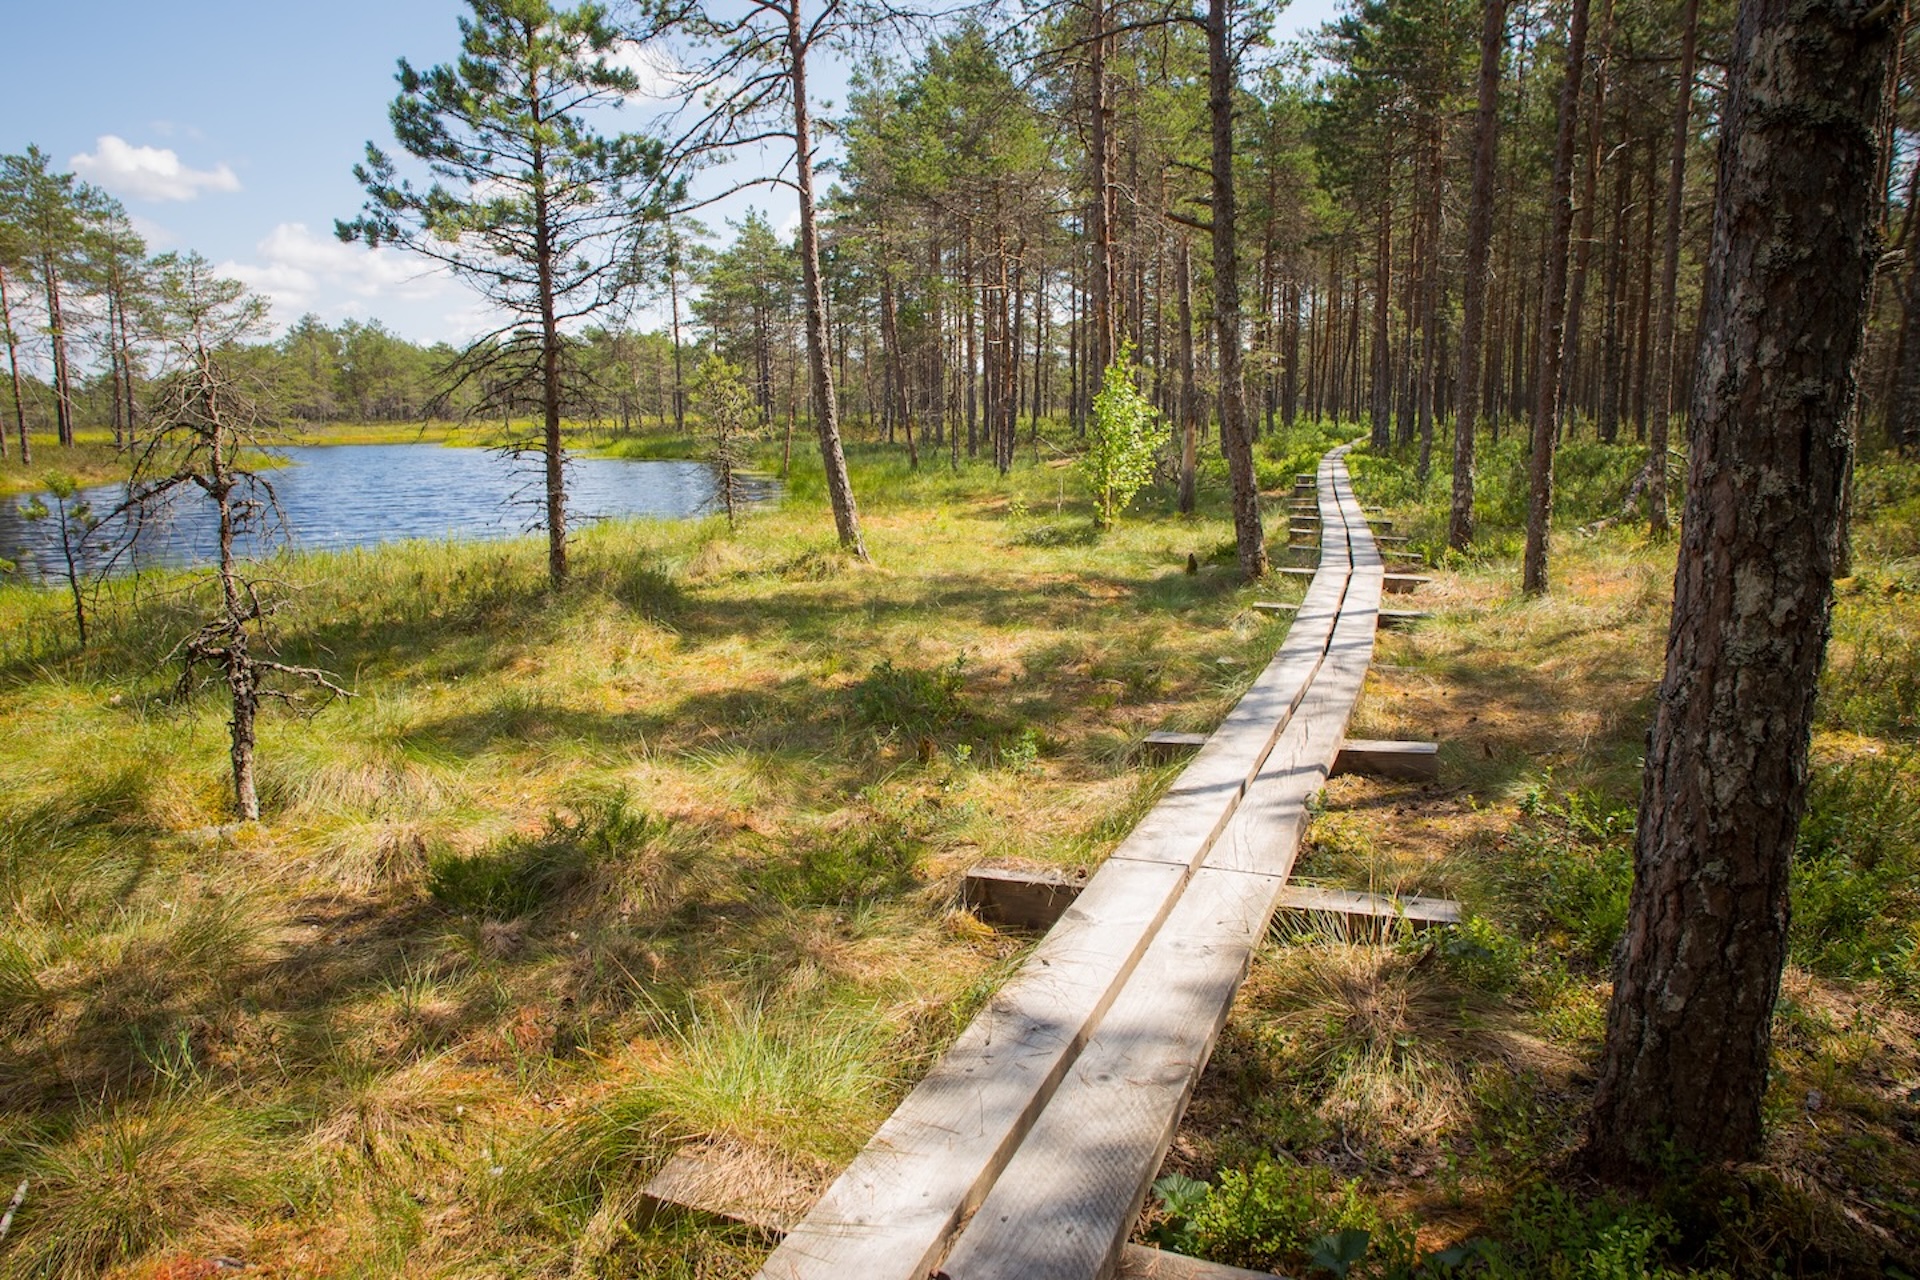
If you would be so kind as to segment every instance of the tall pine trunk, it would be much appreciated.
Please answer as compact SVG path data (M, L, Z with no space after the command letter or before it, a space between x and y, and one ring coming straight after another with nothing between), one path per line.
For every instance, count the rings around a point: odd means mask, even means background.
M1571 188L1575 131L1579 114L1587 32L1588 0L1572 0L1565 74L1559 103L1551 201L1552 227L1547 248L1532 419L1528 514L1521 589L1531 596L1548 590L1548 551L1553 493L1553 468L1558 419L1558 393L1564 350L1567 277L1572 220Z
M820 265L811 158L811 131L806 80L807 39L803 33L798 0L790 0L785 13L788 25L787 52L791 84L796 163L794 177L800 213L800 249L804 294L807 353L815 424L836 530L841 547L863 561L868 559L841 442L838 409L828 352L826 302Z
M1212 222L1215 326L1219 351L1219 396L1222 442L1228 464L1239 568L1249 582L1264 577L1268 568L1243 381L1242 318L1238 271L1237 218L1233 168L1233 92L1238 78L1230 49L1230 0L1209 0L1207 29L1209 56L1209 101L1212 135Z
M1619 956L1587 1152L1598 1170L1618 1175L1654 1164L1669 1143L1683 1156L1710 1161L1746 1159L1760 1147L1772 1017L1787 941L1789 864L1805 802L1813 701L1829 633L1835 528L1850 455L1849 414L1877 240L1874 213L1883 70L1894 46L1886 7L1868 17L1866 0L1745 0L1736 27L1719 159L1719 183L1692 402L1690 472L1666 662L1644 774L1627 933Z
M1505 37L1505 0L1485 0L1482 17L1472 177L1460 349L1459 406L1456 416L1451 502L1448 530L1449 547L1465 552L1473 536L1475 437L1483 401L1481 370L1486 324L1487 269L1492 239L1495 165L1497 149L1498 94Z
M1649 450L1647 481L1650 529L1657 535L1668 533L1667 458L1672 407L1677 313L1677 284L1686 153L1689 134L1696 52L1699 0L1687 0L1683 21L1681 66L1671 143L1665 219L1665 253L1653 364L1653 388L1649 405Z

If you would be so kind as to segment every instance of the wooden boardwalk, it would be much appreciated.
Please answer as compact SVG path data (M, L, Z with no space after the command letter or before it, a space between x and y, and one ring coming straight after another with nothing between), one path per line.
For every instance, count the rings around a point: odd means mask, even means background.
M1347 481L1343 447L1324 457L1314 478L1322 557L1281 649L1159 802L1091 879L1017 972L763 1265L763 1280L923 1280L937 1270L956 1280L1105 1280L1115 1269L1131 1227L1288 878L1311 799L1328 777L1371 657L1385 574L1374 538Z

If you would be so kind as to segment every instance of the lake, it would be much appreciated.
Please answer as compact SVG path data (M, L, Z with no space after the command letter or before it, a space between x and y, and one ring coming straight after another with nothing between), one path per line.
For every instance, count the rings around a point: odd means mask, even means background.
M285 517L285 530L271 543L295 550L328 550L408 539L498 539L527 533L543 515L544 483L541 458L506 459L493 450L422 444L358 446L301 446L274 450L288 465L261 473L272 486ZM634 516L675 519L705 515L717 510L717 482L712 468L701 462L577 457L567 465L569 530L605 517ZM163 518L142 531L131 562L141 567L209 563L215 548L212 506L193 488ZM14 561L30 576L60 573L56 520L29 522L21 515L27 496L0 498L0 556ZM97 513L111 510L123 497L117 484L82 492ZM744 482L750 499L763 500L777 491L773 482L755 477ZM115 529L103 528L95 538L110 543Z

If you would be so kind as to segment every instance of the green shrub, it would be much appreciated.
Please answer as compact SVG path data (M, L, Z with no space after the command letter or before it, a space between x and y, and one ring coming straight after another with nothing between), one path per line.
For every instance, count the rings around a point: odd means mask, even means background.
M1213 1187L1182 1177L1163 1178L1155 1184L1161 1218L1152 1232L1154 1240L1177 1251L1236 1266L1322 1271L1341 1276L1401 1276L1411 1274L1417 1256L1410 1227L1386 1218L1361 1195L1358 1180L1338 1184L1323 1168L1262 1160L1250 1170L1226 1170Z
M1110 529L1128 503L1153 477L1155 455L1168 434L1159 413L1138 387L1131 345L1123 345L1105 372L1101 390L1096 394L1088 427L1087 448L1080 465L1095 499L1095 525Z
M884 660L852 688L852 696L860 718L871 727L913 735L931 734L950 728L966 714L963 696L966 655L962 654L946 667L928 669L894 665L890 659Z

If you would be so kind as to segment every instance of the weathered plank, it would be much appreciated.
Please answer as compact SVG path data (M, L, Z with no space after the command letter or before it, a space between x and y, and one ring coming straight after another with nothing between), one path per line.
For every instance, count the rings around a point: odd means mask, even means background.
M1255 611L1272 614L1291 614L1298 610L1299 606L1293 603L1265 601L1254 601L1250 607Z
M1144 1246L1129 1244L1123 1249L1114 1280L1272 1280L1272 1273L1250 1271L1224 1264L1210 1262Z
M1111 1275L1150 1181L1264 931L1281 878L1207 869L1197 873L1125 991L1120 996L941 1267L954 1280L1048 1277L1103 1277Z
M1087 880L1055 869L1035 870L977 867L966 872L962 884L962 903L980 919L993 926L1042 930L1051 929L1084 889Z
M1402 921L1415 930L1459 924L1463 917L1461 905L1453 900L1389 895L1294 885L1287 885L1278 896L1279 910L1340 918L1370 936L1376 936L1384 926Z
M1146 734L1142 743L1142 753L1150 762L1163 763L1191 756L1206 745L1209 735L1204 733L1190 733L1170 731L1156 731Z
M1431 781L1438 777L1437 743L1426 742L1366 740L1347 740L1342 746L1333 766L1334 774L1358 774L1402 780Z
M677 1151L643 1188L639 1215L644 1223L666 1212L684 1212L753 1226L773 1235L783 1235L818 1197L819 1187L767 1151L726 1151L694 1144Z
M1400 594L1410 593L1432 582L1432 578L1428 576L1402 573L1390 573L1385 575L1383 586L1386 592Z
M1378 616L1379 624L1383 629L1402 629L1430 619L1432 615L1426 611L1381 609Z

